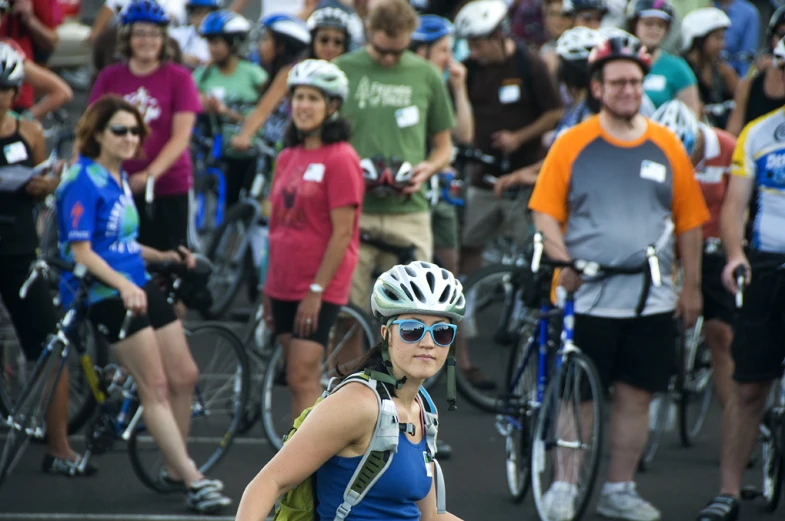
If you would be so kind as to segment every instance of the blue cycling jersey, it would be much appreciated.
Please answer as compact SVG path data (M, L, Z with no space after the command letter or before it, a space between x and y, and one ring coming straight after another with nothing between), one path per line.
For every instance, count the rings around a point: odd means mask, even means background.
M64 176L56 192L60 255L66 260L73 262L71 243L89 241L93 250L115 270L137 285L142 287L148 279L141 253L141 247L137 241L139 218L125 173L122 173L122 187L105 168L91 159L81 156ZM62 273L60 281L61 301L65 307L73 300L76 283L74 276L69 273ZM116 290L101 284L95 284L90 289L88 297L90 304L117 294Z

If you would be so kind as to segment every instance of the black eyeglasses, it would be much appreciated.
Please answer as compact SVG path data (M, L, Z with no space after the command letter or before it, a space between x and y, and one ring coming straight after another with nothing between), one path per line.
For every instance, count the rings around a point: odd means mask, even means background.
M345 40L341 38L319 37L317 40L318 43L322 45L327 45L331 43L336 46L343 47L345 44Z
M422 340L427 332L431 333L434 343L442 347L446 347L452 344L455 338L457 330L457 325L442 322L427 326L422 321L411 319L396 320L391 323L399 326L398 332L401 339L407 343L416 343Z
M118 137L122 137L127 135L129 133L134 136L138 136L141 132L141 128L138 126L131 127L118 125L113 125L109 127L109 131L114 135Z
M404 52L408 49L408 46L401 49L387 49L379 46L371 40L369 43L376 53L383 57L384 56L391 56L395 58L401 57Z

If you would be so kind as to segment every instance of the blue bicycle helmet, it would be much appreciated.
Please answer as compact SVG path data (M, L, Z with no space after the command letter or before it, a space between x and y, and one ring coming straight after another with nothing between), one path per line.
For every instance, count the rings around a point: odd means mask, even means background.
M414 43L431 44L445 37L453 34L454 30L453 24L448 20L442 17L435 15L421 15L419 25L412 35L411 38Z
M265 29L273 33L287 37L304 45L308 45L311 41L311 35L306 23L297 17L286 14L274 14L265 17L260 20L260 25Z
M211 13L206 16L199 28L199 34L204 37L215 36L239 36L243 37L247 36L251 29L251 24L242 16L229 10L219 10Z
M188 9L198 8L202 7L209 8L215 10L221 9L223 5L223 0L188 0L185 6L187 10Z
M165 26L170 23L170 19L168 15L161 5L152 0L133 0L121 14L121 22L124 26L139 22L149 23L156 25Z

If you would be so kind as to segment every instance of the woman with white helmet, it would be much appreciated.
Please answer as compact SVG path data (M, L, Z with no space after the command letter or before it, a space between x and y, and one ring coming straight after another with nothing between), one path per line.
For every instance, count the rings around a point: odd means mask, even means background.
M436 409L420 390L423 382L438 372L447 361L448 380L454 383L454 362L450 350L466 306L461 284L450 272L426 262L414 262L408 265L397 265L380 276L373 288L371 304L375 317L381 321L381 341L357 367L357 371L377 380L378 394L392 402L399 428L395 428L398 444L390 465L361 502L353 506L346 520L436 520L458 520L448 512L437 514L437 488L438 468L433 461L430 440L433 424L425 414ZM316 519L334 519L345 489L371 441L380 412L380 405L374 392L362 383L351 382L340 388L313 408L297 431L246 488L236 516L238 521L255 521L267 515L277 498L315 474ZM448 386L448 401L454 398L454 385Z
M279 143L289 123L289 107L287 97L287 79L294 64L305 58L308 52L308 47L311 42L311 34L305 22L294 16L285 14L273 14L263 18L258 22L261 33L258 48L258 62L266 69L271 79L255 109L247 115L240 132L232 138L231 145L234 150L249 150L254 135L262 128L266 141L272 143Z
M227 208L239 200L241 188L250 188L256 164L256 155L234 150L229 146L236 124L241 123L259 100L263 87L268 79L268 73L258 65L240 57L252 25L243 16L227 10L218 10L207 15L199 28L199 33L207 42L211 63L196 69L193 74L206 116L201 119L217 120L222 124L213 131L222 133L224 146L222 158L226 165L227 185L225 204Z
M344 53L359 47L364 39L363 34L362 23L356 15L338 7L323 7L314 11L306 22L311 32L310 58L330 61Z
M744 78L739 81L734 97L735 106L729 118L726 128L731 134L738 136L746 124L785 105L785 78L782 71L785 66L785 13L785 5L776 10L770 19L766 34L767 49L760 55L755 65Z
M348 94L348 79L337 66L322 60L305 60L294 66L289 75L287 85L292 107L292 119L284 138L284 149L277 159L270 199L271 209L269 224L269 256L264 296L265 318L277 334L285 349L288 386L292 394L292 415L294 419L318 398L322 390L320 381L323 356L329 333L337 317L340 307L348 302L351 279L358 258L359 242L358 220L363 197L364 183L358 156L347 141L350 137L348 123L337 113Z
M686 15L682 24L682 33L684 57L692 69L697 79L701 102L705 105L719 106L732 99L739 79L736 72L722 56L725 46L725 33L731 25L731 20L722 10L713 7L694 10ZM714 126L724 128L730 111L726 109L716 111L704 110L704 114Z

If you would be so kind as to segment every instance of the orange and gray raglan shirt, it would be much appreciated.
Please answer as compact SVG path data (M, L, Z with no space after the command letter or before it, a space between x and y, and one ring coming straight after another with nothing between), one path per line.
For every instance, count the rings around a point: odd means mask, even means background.
M634 141L619 141L608 134L602 127L597 115L564 132L550 148L529 202L529 209L552 216L562 225L566 247L571 257L613 266L637 266L645 262L645 248L656 243L663 283L661 287L652 287L642 314L649 315L674 311L676 303L673 279L675 260L675 236L700 226L709 219L709 214L689 158L681 142L665 127L650 121L644 134ZM634 317L643 284L642 275L617 275L599 281L584 283L575 296L575 313L614 318Z

